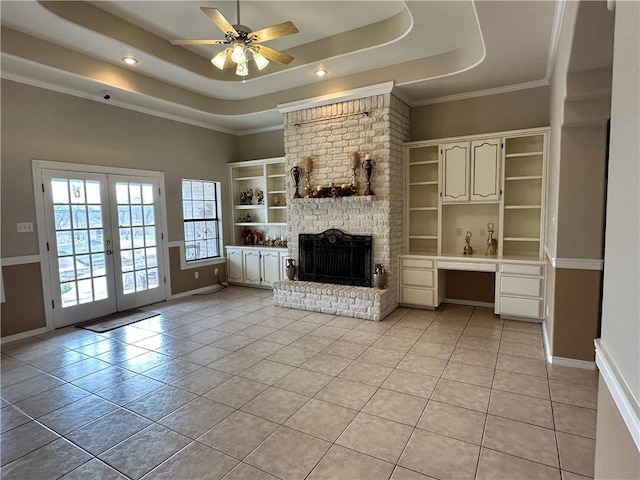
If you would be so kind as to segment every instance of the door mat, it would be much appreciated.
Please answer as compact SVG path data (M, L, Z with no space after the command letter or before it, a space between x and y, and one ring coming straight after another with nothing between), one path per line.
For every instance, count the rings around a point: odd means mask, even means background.
M93 320L75 325L76 327L92 331L98 333L102 333L156 316L161 314L159 312L137 309L133 309L122 312L119 312Z

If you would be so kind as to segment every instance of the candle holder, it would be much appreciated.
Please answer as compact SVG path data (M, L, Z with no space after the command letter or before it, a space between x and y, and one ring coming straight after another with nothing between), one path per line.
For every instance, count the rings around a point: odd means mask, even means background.
M299 192L299 187L300 177L302 173L302 168L300 167L296 164L294 164L294 168L293 166L290 171L294 184L295 188L295 192L294 193L293 198L302 198L302 197Z
M371 188L371 178L373 170L375 163L371 158L370 154L367 154L364 159L363 168L366 174L367 184L366 189L364 193L365 196L372 195L376 195Z
M357 192L357 175L356 173L360 163L360 160L358 152L352 152L350 156L350 167L352 171L351 187L353 192Z
M305 185L304 189L305 193L305 198L308 198L312 196L312 188L310 182L310 174L313 168L313 163L311 157L305 157Z
M472 234L471 230L466 232L465 241L465 246L463 249L463 255L472 255L473 253L473 249L470 244L471 238L472 238Z

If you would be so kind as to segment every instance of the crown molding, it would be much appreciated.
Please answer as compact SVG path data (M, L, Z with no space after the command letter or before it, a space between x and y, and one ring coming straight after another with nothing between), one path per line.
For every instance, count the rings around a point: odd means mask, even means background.
M353 100L370 97L383 94L391 93L395 83L391 81L374 85L329 94L277 105L278 110L282 113L287 113L317 107Z

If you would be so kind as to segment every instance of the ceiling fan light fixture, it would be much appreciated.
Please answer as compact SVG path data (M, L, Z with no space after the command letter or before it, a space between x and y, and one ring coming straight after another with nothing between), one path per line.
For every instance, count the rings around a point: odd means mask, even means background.
M216 56L211 59L211 63L215 66L221 70L223 70L227 57L228 53L230 49L225 49L217 54Z
M137 65L139 62L139 60L133 57L129 56L126 56L121 59L121 60L128 65L133 66L133 65Z
M236 72L236 75L243 77L247 76L249 73L248 67L246 61L245 62L241 62L237 64Z
M269 64L269 60L266 59L263 55L256 51L253 52L253 57L255 62L258 69L259 70L263 70Z
M235 42L232 48L231 58L234 62L238 64L242 63L246 63L245 46L243 42Z

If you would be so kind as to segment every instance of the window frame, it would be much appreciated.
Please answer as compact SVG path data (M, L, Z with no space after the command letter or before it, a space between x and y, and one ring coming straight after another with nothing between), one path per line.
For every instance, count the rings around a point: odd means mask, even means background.
M223 230L222 207L221 203L222 199L222 185L220 181L211 180L188 178L183 178L180 183L181 189L182 232L183 236L183 240L180 246L180 251L181 269L193 268L198 266L202 266L225 263L225 259L223 253ZM218 236L216 240L217 242L218 255L209 257L198 258L193 260L187 260L187 246L189 242L186 237L186 224L198 221L213 221L216 223ZM215 217L211 218L206 217L201 219L189 219L185 218L185 201L193 201L193 197L185 200L184 193L184 181L193 182L198 182L202 183L204 189L204 184L213 184L215 195Z

